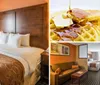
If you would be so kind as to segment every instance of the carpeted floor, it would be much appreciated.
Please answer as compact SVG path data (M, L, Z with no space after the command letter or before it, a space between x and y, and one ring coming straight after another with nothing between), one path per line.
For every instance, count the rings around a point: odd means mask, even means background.
M81 85L100 85L100 71L96 72L90 71L88 73L88 80L87 77L85 77L82 79L81 80ZM71 84L71 83L70 79L69 81L62 85L78 85L76 84Z

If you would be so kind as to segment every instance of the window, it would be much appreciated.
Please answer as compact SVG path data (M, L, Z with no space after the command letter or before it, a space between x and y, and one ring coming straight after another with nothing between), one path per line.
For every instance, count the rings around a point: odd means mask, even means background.
M88 58L88 45L86 44L82 45L80 45L79 48L79 58Z

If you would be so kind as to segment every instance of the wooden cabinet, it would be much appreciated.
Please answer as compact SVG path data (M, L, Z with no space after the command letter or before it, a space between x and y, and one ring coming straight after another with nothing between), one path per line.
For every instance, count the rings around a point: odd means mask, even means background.
M49 53L45 51L41 54L41 61L42 59L41 66L41 79L43 80L49 85L48 82L49 84Z
M41 56L42 64L47 65L49 65L49 53L45 51L41 54Z

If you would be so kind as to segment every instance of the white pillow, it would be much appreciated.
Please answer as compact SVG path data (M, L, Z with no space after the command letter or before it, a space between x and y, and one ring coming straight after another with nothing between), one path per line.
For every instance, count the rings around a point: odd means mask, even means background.
M8 33L6 33L0 32L0 44L6 44L7 43Z
M21 45L21 36L17 34L9 34L8 40L7 44L13 47L20 47Z
M24 46L29 47L30 45L30 34L19 34L21 37L21 45Z

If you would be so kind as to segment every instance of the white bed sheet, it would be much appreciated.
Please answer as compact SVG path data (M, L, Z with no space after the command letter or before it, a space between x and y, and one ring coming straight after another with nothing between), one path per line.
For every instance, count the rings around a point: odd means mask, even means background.
M40 55L44 50L40 48L32 47L28 47L14 48L11 47L6 44L0 44L0 53L8 56L16 59L20 61L23 65L25 69L25 76L26 76L32 73L32 71L33 73L38 63L40 63L40 59L41 59Z

